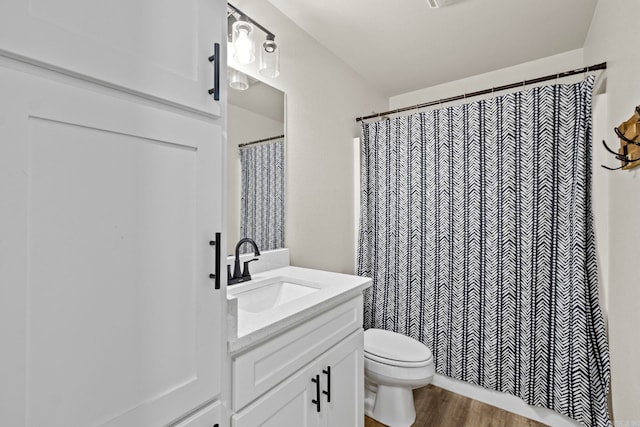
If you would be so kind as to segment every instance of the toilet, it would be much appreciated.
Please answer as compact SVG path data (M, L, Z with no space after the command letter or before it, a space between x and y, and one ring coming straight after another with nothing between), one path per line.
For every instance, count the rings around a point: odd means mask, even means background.
M392 427L411 427L416 417L412 390L428 385L432 381L434 374L433 357L428 347L416 340L407 336L390 331L378 329L369 329L364 332L365 399L365 414L377 421Z

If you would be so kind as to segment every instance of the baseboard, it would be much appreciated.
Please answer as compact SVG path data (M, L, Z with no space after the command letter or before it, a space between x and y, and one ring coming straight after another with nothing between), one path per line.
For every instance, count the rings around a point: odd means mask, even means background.
M554 427L584 427L580 423L557 412L544 408L531 406L527 404L521 399L512 395L492 390L457 380L436 373L431 384L447 390L485 403L542 423Z

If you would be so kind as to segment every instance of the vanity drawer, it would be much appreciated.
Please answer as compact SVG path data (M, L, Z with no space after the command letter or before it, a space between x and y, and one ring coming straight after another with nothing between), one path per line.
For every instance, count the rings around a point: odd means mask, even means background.
M358 296L297 326L234 358L232 363L233 377L233 409L237 411L309 363L357 329L362 328L362 296Z

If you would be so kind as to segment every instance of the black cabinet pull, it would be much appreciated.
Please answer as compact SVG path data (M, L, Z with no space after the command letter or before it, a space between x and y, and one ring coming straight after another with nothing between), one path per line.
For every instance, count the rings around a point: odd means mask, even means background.
M323 391L322 393L327 396L327 402L330 403L331 401L331 367L327 366L326 370L323 369L323 374L327 375L327 390Z
M321 412L320 393L320 376L319 374L312 378L311 381L316 384L316 399L312 399L312 403L316 405L317 412Z
M214 43L214 54L208 58L209 62L213 62L214 68L214 87L208 90L208 94L213 95L214 100L219 101L220 99L220 43Z
M214 262L215 266L215 273L210 274L209 277L211 279L215 279L215 289L220 289L220 264L221 262L220 257L221 247L220 249L221 243L221 233L215 233L215 239L209 242L210 246L215 246L215 258Z

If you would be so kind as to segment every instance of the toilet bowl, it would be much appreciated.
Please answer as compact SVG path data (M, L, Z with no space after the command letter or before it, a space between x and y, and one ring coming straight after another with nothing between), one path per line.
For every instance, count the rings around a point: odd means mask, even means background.
M415 420L415 410L412 390L425 386L432 381L434 374L433 358L430 349L413 338L393 332L379 329L369 329L364 332L365 397L365 414L377 421L392 427L410 427Z

